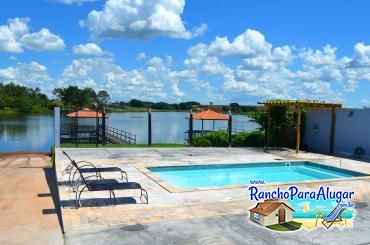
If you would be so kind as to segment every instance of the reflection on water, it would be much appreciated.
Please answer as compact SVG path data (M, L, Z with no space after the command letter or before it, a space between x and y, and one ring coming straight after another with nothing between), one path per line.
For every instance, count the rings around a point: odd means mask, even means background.
M184 143L184 134L188 127L188 121L184 118L189 114L184 112L152 112L152 143ZM128 131L137 135L137 144L147 143L147 113L143 112L138 112L136 113L111 113L107 121L109 126L110 126ZM252 130L258 127L255 123L249 122L249 118L247 116L235 115L233 118L233 128L247 130ZM227 127L227 121L215 121L215 130ZM213 126L213 121L204 121L204 129L212 130ZM201 121L194 120L194 129L201 129Z
M49 152L53 141L53 119L52 115L43 115L21 116L0 116L0 152L29 151L36 151ZM187 113L181 112L152 112L152 143L184 143L184 133L188 128L188 120L184 119ZM128 131L137 135L137 144L143 144L147 143L147 113L110 113L107 121L107 125ZM258 125L250 122L248 117L236 115L233 118L233 128L254 130ZM227 121L215 121L215 130L227 127ZM204 130L213 128L213 121L204 121ZM201 129L201 121L194 120L194 129Z
M0 152L30 151L39 152L50 152L50 148L52 144L53 138L53 119L51 115L14 115L8 116L0 116Z

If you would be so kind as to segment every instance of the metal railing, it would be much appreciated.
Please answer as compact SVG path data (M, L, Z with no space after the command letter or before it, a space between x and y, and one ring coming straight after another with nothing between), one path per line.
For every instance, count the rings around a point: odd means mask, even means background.
M253 130L243 129L233 128L231 130L232 134L234 134L244 132L250 132L255 130ZM219 131L227 132L228 130L228 128L226 127L221 127L220 126Z
M114 138L110 138L108 137L112 136L121 140L129 144L136 144L136 135L126 131L108 126L106 126L106 137L108 141L115 141L115 139ZM114 143L118 143L120 142L116 142Z

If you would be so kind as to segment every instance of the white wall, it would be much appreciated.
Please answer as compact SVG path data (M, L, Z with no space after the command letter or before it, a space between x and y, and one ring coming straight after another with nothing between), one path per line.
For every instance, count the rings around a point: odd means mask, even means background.
M357 147L362 147L365 151L365 157L370 157L370 109L341 109L337 111L335 129L334 153L343 155L352 156ZM308 151L323 153L329 153L330 137L330 123L331 111L324 111L322 112L310 112L307 114L305 138L304 139L304 145L306 145Z

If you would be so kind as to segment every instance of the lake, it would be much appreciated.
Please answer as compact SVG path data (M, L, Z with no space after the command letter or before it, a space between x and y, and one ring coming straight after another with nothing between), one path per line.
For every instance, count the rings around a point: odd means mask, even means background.
M35 152L50 152L51 145L53 144L53 115L13 115L11 116L0 116L0 152L32 151ZM188 128L188 121L184 118L189 114L185 112L152 112L152 143L184 143L184 133ZM110 113L107 121L107 125L136 134L138 144L143 144L147 143L147 112L131 112L129 113ZM242 115L233 115L233 128L244 130L254 130L259 126L254 123L249 121L249 117ZM227 128L227 121L215 121L215 129L223 128ZM204 130L212 129L213 125L213 121L204 121ZM194 120L194 129L201 129L201 121Z

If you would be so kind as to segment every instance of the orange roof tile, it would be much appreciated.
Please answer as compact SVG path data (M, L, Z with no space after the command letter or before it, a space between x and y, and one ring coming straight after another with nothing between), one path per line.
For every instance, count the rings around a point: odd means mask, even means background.
M275 210L281 205L283 204L284 205L293 211L294 211L289 205L283 202L261 202L257 204L255 208L250 209L249 211L260 214L266 216L270 214Z
M196 120L227 120L229 119L228 116L226 116L222 114L215 112L209 109L207 109L207 110L199 112L195 114L193 114L193 119ZM189 118L188 116L187 118Z
M101 118L103 117L102 113L98 112L98 113L95 111L88 108L85 108L85 109L74 112L67 114L67 117L78 118L97 118L95 117ZM106 117L108 117L107 115Z

